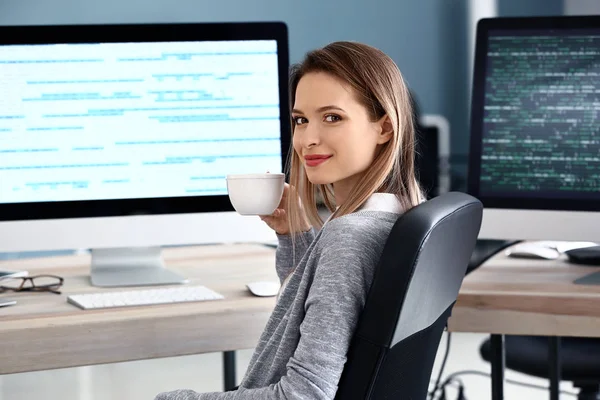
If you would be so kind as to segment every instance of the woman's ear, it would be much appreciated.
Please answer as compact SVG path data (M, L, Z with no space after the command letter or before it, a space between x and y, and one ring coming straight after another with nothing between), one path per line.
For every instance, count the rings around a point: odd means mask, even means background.
M394 132L392 123L390 119L386 114L378 121L379 127L380 125L379 136L377 142L379 144L383 144L389 141L393 136Z

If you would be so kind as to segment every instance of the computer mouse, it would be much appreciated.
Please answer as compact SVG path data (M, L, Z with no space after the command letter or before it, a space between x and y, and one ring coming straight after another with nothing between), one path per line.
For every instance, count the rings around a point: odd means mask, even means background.
M506 250L506 255L510 257L519 258L541 259L552 260L559 258L561 254L559 251L553 248L533 243L523 243L515 246Z
M258 281L256 282L251 282L246 285L248 289L252 294L256 296L265 297L276 296L280 289L280 283L273 281Z

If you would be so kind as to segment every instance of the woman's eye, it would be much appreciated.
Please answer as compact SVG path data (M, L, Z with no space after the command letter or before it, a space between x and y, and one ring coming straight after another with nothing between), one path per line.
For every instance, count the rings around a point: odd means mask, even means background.
M337 115L333 114L330 114L326 115L325 118L324 118L326 122L337 122L341 120L341 119L342 118Z
M302 117L293 117L294 124L297 125L301 125L307 122L306 118Z

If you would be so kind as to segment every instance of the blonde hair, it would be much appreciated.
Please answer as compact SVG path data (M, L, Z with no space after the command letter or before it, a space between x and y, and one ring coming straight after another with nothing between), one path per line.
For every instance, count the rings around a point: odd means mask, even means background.
M415 151L415 128L410 93L398 68L392 59L380 50L364 44L343 41L333 43L308 53L302 63L292 66L290 76L290 109L293 108L298 83L304 75L314 72L324 72L337 78L349 85L354 91L359 102L368 110L371 121L377 121L387 115L393 127L393 136L388 142L382 145L373 163L357 183L347 199L336 209L332 185L314 185L308 179L301 160L291 145L287 163L290 179L290 187L295 187L310 224L317 228L321 228L324 222L319 215L317 207L317 192L321 195L326 206L332 214L331 219L349 214L359 209L373 193L382 191L395 194L406 211L422 201L423 195L415 175L414 161ZM289 231L292 235L301 232L302 211L296 197L291 192L287 203ZM295 127L292 119L292 136Z

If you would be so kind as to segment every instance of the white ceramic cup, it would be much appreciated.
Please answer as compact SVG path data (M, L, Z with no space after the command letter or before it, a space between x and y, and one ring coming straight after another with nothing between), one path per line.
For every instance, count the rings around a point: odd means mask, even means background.
M279 204L281 200L284 188L285 175L282 173L259 173L257 174L233 174L227 175L227 186L229 198L233 206L238 213L242 215L268 215L273 213Z

